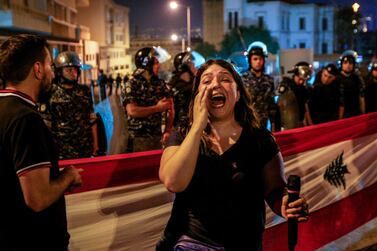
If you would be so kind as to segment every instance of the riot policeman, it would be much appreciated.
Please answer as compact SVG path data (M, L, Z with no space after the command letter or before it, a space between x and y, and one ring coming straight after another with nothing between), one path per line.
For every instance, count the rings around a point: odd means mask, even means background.
M51 131L57 144L60 159L67 159L89 157L97 155L99 150L97 136L96 114L94 112L89 87L85 85L79 84L79 80L81 72L81 62L77 53L70 51L66 51L59 54L54 60L55 76L50 99L49 99L47 108L51 120Z
M188 115L190 99L192 91L193 81L197 70L200 66L205 61L204 57L195 51L187 52L181 52L176 55L174 59L174 65L175 71L173 72L173 76L169 84L172 89L173 93L175 114L174 126L177 131L182 132L188 127Z
M165 81L158 77L160 63L159 59L161 55L157 47L145 47L137 51L135 55L135 61L136 69L132 76L127 82L123 91L124 100L123 104L127 113L129 137L128 148L129 152L143 151L156 149L160 149L162 144L164 145L167 141L173 124L174 114L174 109L172 95Z
M295 64L295 66L287 73L293 73L292 78L284 77L278 88L279 96L279 100L278 102L281 115L282 125L283 129L290 129L312 124L311 118L309 112L308 105L309 91L306 85L306 81L311 77L312 71L312 65L304 61L301 61Z
M364 82L356 68L356 60L358 56L356 52L352 50L346 50L341 56L339 60L340 62L340 73L338 77L340 94L339 119L346 118L358 115L365 113L365 100L364 96L365 90L365 82Z
M266 127L268 119L270 120L271 124L271 130L275 132L275 119L278 108L274 101L275 91L274 81L273 78L264 72L265 68L265 61L268 55L267 46L263 43L258 41L250 44L248 51L248 56L249 70L242 75L243 81L247 90L251 96L251 101L253 106L258 114L262 127Z
M337 120L339 116L338 114L339 110L339 86L336 80L339 72L335 64L330 63L320 70L316 75L312 90L310 94L309 103L310 115L314 124L317 124Z

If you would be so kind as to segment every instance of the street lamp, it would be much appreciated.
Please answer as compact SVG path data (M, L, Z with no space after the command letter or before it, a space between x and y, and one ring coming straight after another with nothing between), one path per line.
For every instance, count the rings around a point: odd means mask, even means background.
M357 13L359 8L360 8L360 6L356 1L352 6L353 11L356 13Z
M357 17L358 17L357 13L359 9L362 6L356 2L352 4L352 8L354 13L353 16L352 24L354 27L353 34L354 32L353 39L353 45L355 52L357 49L357 42L356 33L358 32L358 28Z
M191 21L190 6L187 6L179 4L175 1L171 1L169 4L170 8L173 9L177 9L179 6L186 7L187 21L187 49L188 51L191 50Z
M171 40L176 41L178 41L178 37L179 38L177 34L173 33L171 36ZM181 49L183 53L185 50L185 40L182 36L182 40ZM188 47L187 49L189 49Z

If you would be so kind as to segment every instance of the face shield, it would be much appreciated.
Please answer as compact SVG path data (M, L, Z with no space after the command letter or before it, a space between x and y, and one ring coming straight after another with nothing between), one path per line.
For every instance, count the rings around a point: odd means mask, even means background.
M171 58L171 55L166 51L168 50L166 50L160 46L155 46L153 47L154 51L153 56L156 57L159 62L159 63L163 63L167 61Z
M191 51L190 54L191 52L191 61L196 69L199 69L201 65L205 63L205 58L199 53L195 51Z
M239 73L241 73L241 74L247 71L249 67L249 64L247 56L247 51L245 56L245 52L235 52L231 54L227 60L229 62L233 64Z

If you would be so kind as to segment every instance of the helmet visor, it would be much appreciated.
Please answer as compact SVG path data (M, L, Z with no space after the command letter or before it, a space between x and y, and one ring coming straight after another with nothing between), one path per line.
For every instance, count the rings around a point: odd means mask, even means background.
M171 58L171 55L163 48L159 46L155 47L153 47L154 51L154 55L153 56L157 58L160 63L163 63L167 61Z

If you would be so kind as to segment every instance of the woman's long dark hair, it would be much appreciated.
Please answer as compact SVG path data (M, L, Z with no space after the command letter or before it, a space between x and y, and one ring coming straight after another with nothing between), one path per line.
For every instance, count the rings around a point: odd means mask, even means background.
M251 105L251 99L249 94L246 90L244 86L243 82L240 76L231 63L226 61L216 59L218 60L209 60L200 67L196 74L194 81L193 88L189 110L189 123L191 127L193 120L193 113L194 101L197 94L202 74L212 65L218 65L222 67L228 71L233 77L236 83L240 96L239 100L236 102L234 110L235 120L243 127L253 127L260 128L260 123L255 111L254 110ZM209 134L210 130L209 126L205 129L206 134ZM205 136L204 140L208 147L208 141Z

